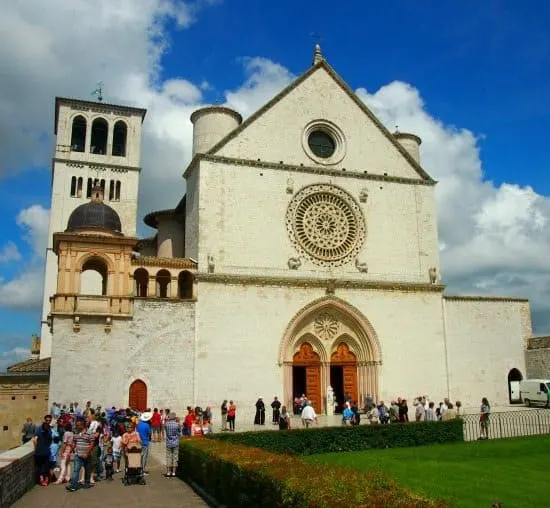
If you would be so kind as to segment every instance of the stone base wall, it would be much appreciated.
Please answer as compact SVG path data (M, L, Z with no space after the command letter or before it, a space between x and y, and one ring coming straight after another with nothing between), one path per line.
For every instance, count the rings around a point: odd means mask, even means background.
M550 337L534 337L529 339L528 347L525 353L526 371L526 378L529 379L537 378L544 379L550 379Z
M36 484L36 475L32 442L26 444L9 451L0 454L0 508L7 508L20 498L31 488Z

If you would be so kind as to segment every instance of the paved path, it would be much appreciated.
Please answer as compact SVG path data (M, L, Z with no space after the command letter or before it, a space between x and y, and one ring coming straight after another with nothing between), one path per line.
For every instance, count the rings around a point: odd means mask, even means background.
M43 506L62 508L67 507L90 508L115 506L120 508L133 507L150 508L154 507L171 508L202 508L208 506L186 483L177 478L164 478L164 446L159 443L153 443L149 463L150 474L147 478L147 485L143 486L139 485L124 486L121 481L122 473L117 474L112 482L103 481L96 484L93 488L72 493L67 492L64 485L51 485L47 487L36 486L12 506L16 508L32 508Z

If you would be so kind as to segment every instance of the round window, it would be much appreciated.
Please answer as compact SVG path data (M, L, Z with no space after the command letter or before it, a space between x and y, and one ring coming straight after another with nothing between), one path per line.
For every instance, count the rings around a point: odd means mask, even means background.
M331 157L334 153L336 148L336 144L334 139L327 133L323 131L319 130L315 130L309 135L308 140L308 145L311 150L317 157L326 158Z

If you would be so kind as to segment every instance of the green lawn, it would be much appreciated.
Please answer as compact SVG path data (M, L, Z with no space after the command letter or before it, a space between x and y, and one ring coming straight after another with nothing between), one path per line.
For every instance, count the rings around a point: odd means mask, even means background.
M335 453L311 456L305 459L312 462L323 462L366 470L382 470L413 491L450 502L453 507L490 508L493 502L500 501L504 508L531 508L537 506L550 506L550 495L548 491L550 468L550 435L524 438L427 446L422 447L363 451L359 452Z

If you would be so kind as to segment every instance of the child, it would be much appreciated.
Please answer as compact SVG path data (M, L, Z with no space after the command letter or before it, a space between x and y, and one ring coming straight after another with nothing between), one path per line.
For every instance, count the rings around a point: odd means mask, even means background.
M106 449L104 457L104 465L106 477L107 480L112 481L113 479L113 471L114 461L113 448L109 445Z
M50 481L55 481L54 469L57 467L58 454L60 445L59 444L59 436L55 435L50 446L50 462L49 466L50 470Z
M117 474L120 470L121 454L121 446L122 438L116 431L111 438L112 448L113 457L116 462L116 470Z

